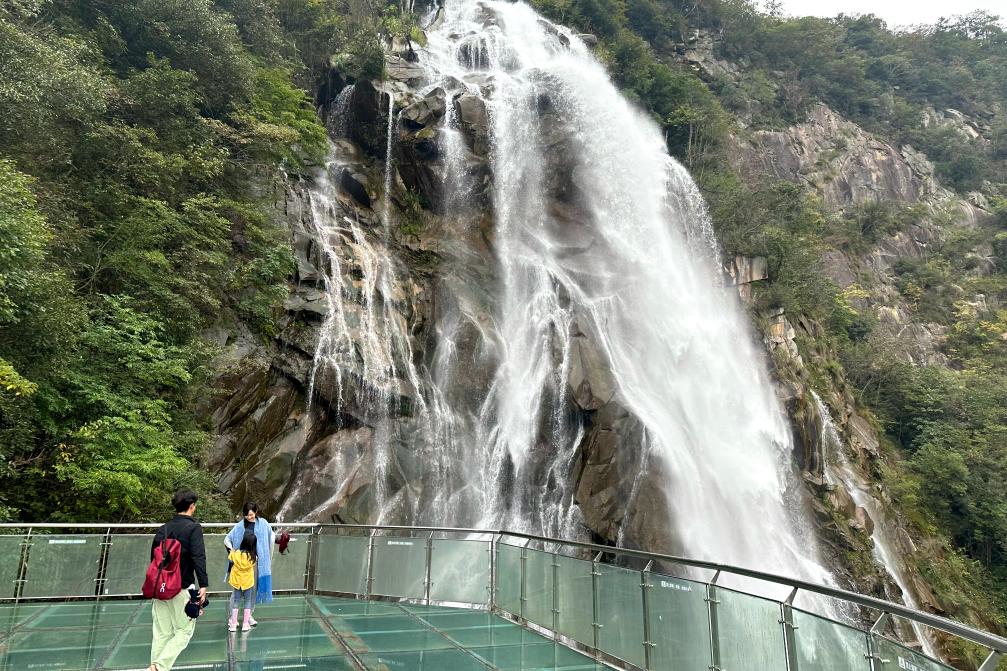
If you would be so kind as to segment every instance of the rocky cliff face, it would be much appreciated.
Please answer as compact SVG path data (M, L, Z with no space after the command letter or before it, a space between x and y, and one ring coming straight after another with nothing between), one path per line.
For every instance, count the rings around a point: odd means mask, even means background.
M812 107L805 121L779 131L746 129L759 109L755 106L739 115L740 131L731 138L734 167L752 180L783 179L800 185L820 199L826 210L840 217L875 202L903 204L918 213L909 224L877 239L865 249L830 248L820 258L820 272L841 287L856 311L876 318L875 335L889 343L892 354L918 364L948 365L941 348L947 327L924 320L897 288L896 264L903 260L924 260L957 230L965 231L988 223L991 217L985 197L978 192L960 196L941 186L927 157L908 145L895 148L820 103ZM918 550L887 493L876 484L886 460L880 449L877 429L855 403L841 370L827 365L837 357L819 344L820 328L799 315L770 314L759 317L774 359L779 394L791 416L797 450L796 459L805 472L805 480L816 496L814 501L820 532L829 549L831 561L858 590L909 603L934 612L943 612L942 604L911 560ZM825 409L834 421L856 480L864 484L863 492L850 492L847 483L830 481L823 429L823 407L812 402L810 368L831 371L828 379L817 378L812 385L824 392ZM740 82L746 65L717 60L714 54L715 35L698 32L678 56L706 78ZM954 110L929 110L923 122L952 128L964 138L982 142L983 125ZM890 570L900 574L898 580L879 568L873 532L878 525L890 544ZM975 274L989 272L988 250L974 249ZM866 494L876 503L869 513L851 494ZM959 297L985 310L984 295Z
M420 390L431 390L433 375L453 374L451 407L467 409L459 424L476 417L495 365L494 335L496 271L494 229L486 213L488 131L486 109L478 96L437 88L420 96L422 71L396 54L388 56L386 82L347 82L334 72L321 94L321 109L334 141L334 160L327 168L332 191L325 199L319 192L321 173L291 179L274 190L276 216L289 228L296 267L278 338L268 345L253 344L239 334L226 342L211 420L218 437L211 464L235 504L252 497L271 518L372 523L379 520L378 496L393 504L383 512L385 521L413 522L435 493L423 491L426 478L438 458L429 442L415 438L426 430ZM618 447L625 441L639 441L643 426L615 397L616 385L589 332L574 323L568 360L566 412L578 415L585 429L562 475L546 471L531 475L546 492L555 477L569 477L581 525L596 539L670 548L661 464L640 464L640 456ZM551 214L563 221L577 221L576 188L563 164L566 135L558 129L544 140L553 146ZM369 386L375 377L370 309L395 323L385 334L399 334L407 342L386 361L394 394ZM388 284L367 295L381 259L390 259L395 269ZM765 267L738 259L739 285L756 280ZM457 119L461 141L452 146L441 136L448 116ZM463 155L464 175L451 174L444 147ZM338 307L326 290L326 274L344 287ZM392 129L392 169L385 182L387 130ZM338 357L341 375L318 363L319 356ZM319 208L341 226L320 231ZM332 311L339 310L338 344L322 342L333 335ZM571 251L591 243L571 236ZM554 114L543 96L541 115ZM449 355L437 347L448 340ZM379 493L379 479L390 490ZM389 102L395 115L389 124Z
M349 82L333 71L318 98L333 140L336 159L327 169L332 192L320 198L319 175L304 175L275 188L276 215L288 226L297 267L276 341L263 346L238 333L227 339L211 419L218 436L211 464L235 503L254 497L269 518L377 522L379 498L387 501L385 521L411 522L436 493L424 490L424 475L445 457L414 437L428 430L421 398L436 374L454 375L452 407L467 408L462 423L479 417L479 401L498 353L493 344L497 255L495 233L486 211L489 195L487 111L479 97L448 87L423 91L423 70L399 54L390 54L385 83ZM980 199L961 199L940 186L927 159L909 147L893 148L819 104L805 122L781 131L744 131L733 138L738 169L757 179L773 176L804 185L836 213L877 200L919 205L929 214L864 253L830 252L822 258L822 271L843 288L854 288L868 278L873 291L853 298L858 309L873 311L903 355L917 362L940 363L941 326L920 322L895 287L892 265L901 258L920 258L945 234L932 221L943 216L966 228L989 217ZM576 502L578 521L596 540L671 548L662 466L618 446L638 441L644 426L618 400L616 385L589 331L574 322L566 378L566 411L578 415L584 428L565 473ZM900 588L868 558L875 521L842 485L827 481L822 409L812 402L809 363L828 359L832 353L798 348L798 340L814 343L821 327L800 316L776 312L756 316L794 432L797 462L812 493L817 523L836 571L860 591L897 598ZM869 481L881 464L876 428L858 410L840 374L824 398L854 466ZM558 127L547 135L552 215L571 224L578 220L576 185L563 161L565 143L573 140ZM766 260L738 257L728 263L724 273L746 301L754 284L767 278ZM401 343L376 358L368 332L376 313ZM695 64L737 77L739 69L696 48L685 55ZM941 608L921 578L911 576L917 602L937 612ZM886 520L906 557L915 550L893 511ZM381 259L393 259L395 270L378 292L371 286ZM344 297L337 307L326 290L325 276L338 278ZM319 207L343 224L331 230L318 229ZM550 489L557 474L544 468L533 476L541 489ZM449 118L461 130L454 144L444 142L443 132ZM318 364L319 354L338 358L342 375ZM570 252L590 246L571 225ZM336 309L342 322L337 343L327 343ZM386 366L381 389L372 385L376 360ZM454 175L446 150L461 157L466 170ZM451 352L436 347L449 324ZM551 115L549 98L542 96L540 114ZM386 172L390 129L393 171Z

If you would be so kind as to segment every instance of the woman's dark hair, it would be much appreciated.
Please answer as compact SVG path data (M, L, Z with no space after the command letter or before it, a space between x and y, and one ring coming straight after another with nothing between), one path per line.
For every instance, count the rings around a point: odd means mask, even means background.
M239 550L246 553L251 557L253 561L257 561L257 544L256 535L247 532L243 537L240 545Z
M197 494L190 489L185 488L177 490L172 498L172 505L175 511L180 513L185 512L189 509L191 505L197 502L198 498Z
M242 512L243 516L247 516L247 514L251 511L258 513L258 508L256 502L248 501L243 504Z

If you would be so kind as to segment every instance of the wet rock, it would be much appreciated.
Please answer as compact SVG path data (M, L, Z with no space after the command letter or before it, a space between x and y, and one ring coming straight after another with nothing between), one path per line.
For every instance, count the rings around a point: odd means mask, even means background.
M543 31L552 36L562 47L567 48L570 46L570 41L566 34L564 33L552 23L543 19L539 19L538 22Z
M473 94L467 93L457 97L454 102L459 120L467 145L472 152L479 156L486 156L489 151L489 139L488 118L485 103L482 98Z
M294 474L282 505L283 519L330 522L334 514L344 521L369 521L371 514L369 502L365 500L374 481L373 464L373 431L368 426L331 433L310 445L296 465L290 464Z
M595 534L611 543L620 539L634 546L671 550L672 542L667 521L669 507L663 478L669 477L659 459L648 459L636 451L620 449L620 445L637 444L643 439L643 425L615 401L608 403L591 416L591 427L578 449L578 455L571 478L575 488L575 497L587 527Z
M801 388L786 401L787 415L792 426L794 459L805 474L804 478L809 484L813 483L815 478L822 478L825 464L822 441L822 419L819 415L816 404L812 402L812 397Z
M355 84L346 109L346 126L348 139L372 157L383 158L387 136L388 94L379 91L369 82L363 81Z
M466 66L471 69L482 70L488 70L490 67L489 54L489 46L482 35L473 34L460 44L458 51L458 60L460 64Z
M591 34L587 33L578 34L578 38L587 46L592 48L598 45L599 41L596 35Z
M445 10L443 5L439 5L437 9L434 17L424 30L429 33L438 30L443 24L445 20Z
M318 289L303 287L299 287L294 294L288 297L284 302L284 309L293 312L311 312L324 317L328 312L328 304L325 293Z
M848 519L848 524L851 529L861 532L868 536L872 536L874 529L874 522L864 507L857 506L852 517Z
M827 495L827 499L832 509L839 513L843 518L850 519L856 516L857 505L856 505L846 488L840 484L832 487Z
M339 182L340 187L348 193L361 205L368 208L372 207L372 201L368 189L368 181L366 176L359 172L355 172L348 168L344 168L340 171Z
M441 88L437 88L421 100L407 107L401 111L399 117L403 124L412 129L417 129L432 125L444 115L446 109L445 102L445 91Z
M609 402L615 394L616 384L606 360L586 335L579 335L571 338L568 382L572 396L578 407L584 410L597 410Z
M417 87L425 80L426 73L423 67L415 63L406 60L399 56L391 55L386 55L385 60L385 75L389 79L403 83L410 87Z
M430 128L424 128L418 132L404 134L395 145L396 163L399 175L406 188L412 192L420 195L423 201L434 211L439 213L443 211L445 187L445 175L443 167L438 161L440 153L436 132Z

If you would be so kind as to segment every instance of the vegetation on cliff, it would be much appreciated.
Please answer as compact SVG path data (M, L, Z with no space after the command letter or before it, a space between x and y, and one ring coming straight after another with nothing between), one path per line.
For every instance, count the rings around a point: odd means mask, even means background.
M875 16L787 18L762 12L745 0L538 0L539 8L600 37L599 54L609 62L615 79L664 127L670 150L690 167L707 196L725 254L759 255L768 259L769 281L755 290L754 309L784 307L789 314L809 317L825 328L816 348L832 353L824 363L810 356L819 381L853 391L858 403L876 417L890 450L884 481L924 542L917 564L936 590L940 605L956 616L1003 626L1007 603L1007 371L1007 256L1007 34L998 18L982 12L894 32ZM992 215L978 226L960 225L952 212L879 200L829 213L813 191L765 176L740 175L730 153L737 147L728 138L803 122L812 106L821 101L895 147L909 145L929 157L942 184L982 205ZM823 273L821 257L832 249L856 258L922 221L938 234L921 258L900 259L893 268L894 282L914 321L947 329L938 346L943 359L926 366L907 360L903 349L878 327L878 317L864 299L881 290L868 282L841 290ZM705 36L715 44L712 67L692 67L689 52Z
M238 318L266 336L274 329L274 305L284 297L291 264L287 233L270 221L264 206L279 170L295 171L325 155L326 134L303 87L333 54L343 53L371 69L382 57L375 30L358 30L346 6L335 2L153 1L108 3L20 0L0 6L0 278L0 519L145 519L163 512L165 492L183 483L211 493L214 483L198 465L211 438L198 424L193 406L214 351L199 335L212 324ZM227 508L211 499L203 514L222 514Z

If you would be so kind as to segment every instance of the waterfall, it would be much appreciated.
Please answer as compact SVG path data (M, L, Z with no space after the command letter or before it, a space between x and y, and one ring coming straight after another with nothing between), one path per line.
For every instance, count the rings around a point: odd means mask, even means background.
M825 582L832 580L818 560L799 480L791 464L792 438L750 325L735 296L720 283L720 253L703 200L687 171L668 156L659 128L619 94L603 67L576 35L541 18L527 4L490 0L448 0L419 57L428 82L419 95L445 95L446 111L438 126L440 168L448 181L442 198L452 209L444 222L458 234L449 241L457 266L441 267L425 349L416 357L407 321L393 309L409 270L397 262L390 196L394 188L393 137L399 130L391 97L379 228L354 221L331 195L340 157L320 174L311 195L313 225L320 240L329 305L311 379L334 375L366 391L340 391L342 405L367 406L360 420L373 427L377 521L501 527L575 538L588 536L574 490L574 462L602 414L631 426L618 436L619 466L628 468L625 506L657 511L645 520L658 540L628 539L653 549ZM489 255L467 250L464 211L480 211L476 186L485 185L493 219ZM473 157L466 145L457 105L460 95L485 107L488 158ZM472 165L484 160L488 179L473 180ZM411 398L408 416L396 410L400 394ZM572 386L573 377L590 379L590 392Z
M443 19L420 56L431 86L481 96L489 116L491 191L499 269L496 347L499 362L479 412L477 445L483 492L483 522L521 528L557 528L557 519L571 519L572 492L541 491L542 472L565 473L583 425L565 414L569 355L575 331L589 339L605 359L616 384L615 401L639 419L644 428L640 444L620 447L637 451L641 466L658 459L671 475L665 486L677 549L695 557L733 563L823 581L831 579L804 537L808 530L791 464L791 437L748 323L735 300L719 287L716 244L701 197L687 172L667 155L659 129L620 95L605 71L577 36L544 20L523 2L455 0L446 4ZM562 490L563 477L545 479ZM555 214L559 200L568 213Z
M856 505L865 509L874 524L872 535L874 559L895 582L901 590L901 600L906 605L919 611L920 607L909 584L909 579L902 563L898 560L893 525L880 501L872 495L872 488L867 479L853 467L846 455L843 444L830 412L816 392L811 391L822 423L820 440L822 448L827 482L844 487ZM940 656L925 628L917 622L911 622L912 631L926 654L936 659ZM899 600L899 595L887 594L890 599Z

